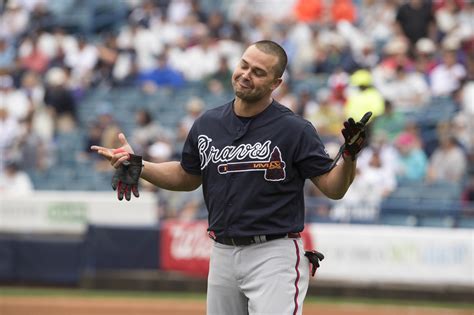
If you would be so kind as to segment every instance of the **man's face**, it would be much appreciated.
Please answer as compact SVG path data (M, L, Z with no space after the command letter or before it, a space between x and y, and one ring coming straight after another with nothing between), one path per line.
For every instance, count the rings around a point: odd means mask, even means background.
M279 60L276 56L264 53L254 46L250 46L244 53L239 63L235 69L232 76L232 83L235 94L237 97L247 102L255 102L270 94L278 87L281 82L281 78L276 78L273 70Z

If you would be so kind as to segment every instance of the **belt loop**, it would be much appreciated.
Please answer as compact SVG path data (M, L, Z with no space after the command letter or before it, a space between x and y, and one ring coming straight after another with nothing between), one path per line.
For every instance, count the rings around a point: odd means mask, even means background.
M258 236L254 236L253 238L256 244L263 243L267 241L266 236L267 235L256 235Z

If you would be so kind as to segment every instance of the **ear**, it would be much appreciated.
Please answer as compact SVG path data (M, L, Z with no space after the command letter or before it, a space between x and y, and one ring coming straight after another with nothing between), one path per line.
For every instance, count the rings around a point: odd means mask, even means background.
M282 82L282 78L276 78L273 82L271 86L271 90L273 91L278 88L281 84Z

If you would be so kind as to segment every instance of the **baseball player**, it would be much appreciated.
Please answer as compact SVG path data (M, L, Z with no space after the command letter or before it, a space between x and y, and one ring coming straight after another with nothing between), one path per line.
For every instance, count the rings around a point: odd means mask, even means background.
M235 100L206 112L197 119L189 133L183 148L181 161L151 163L134 154L124 135L118 134L123 147L114 150L97 146L91 148L108 159L116 169L111 185L118 191L118 198L130 200L132 192L138 198L138 182L139 176L161 188L179 191L191 191L202 185L204 197L208 210L208 232L214 243L210 259L210 269L208 277L207 313L216 315L261 314L302 314L303 301L308 288L311 263L314 272L323 256L317 252L304 250L300 234L304 227L304 203L303 188L305 180L310 179L328 198L339 199L344 196L355 176L356 157L365 138L364 124L350 119L344 123L342 131L346 143L341 147L342 162L337 164L328 155L313 125L272 99L272 93L281 83L287 60L286 52L276 43L265 40L254 43L247 48L233 73L232 83L235 94Z

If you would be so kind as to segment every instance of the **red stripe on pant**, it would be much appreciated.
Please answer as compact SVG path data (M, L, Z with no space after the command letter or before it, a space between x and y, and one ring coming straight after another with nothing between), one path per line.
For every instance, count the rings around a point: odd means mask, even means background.
M293 240L295 246L297 259L295 267L296 272L297 276L295 280L295 288L296 290L294 299L295 307L293 314L294 315L296 315L298 311L298 298L299 292L298 283L300 278L299 265L300 261L299 248L296 240Z

